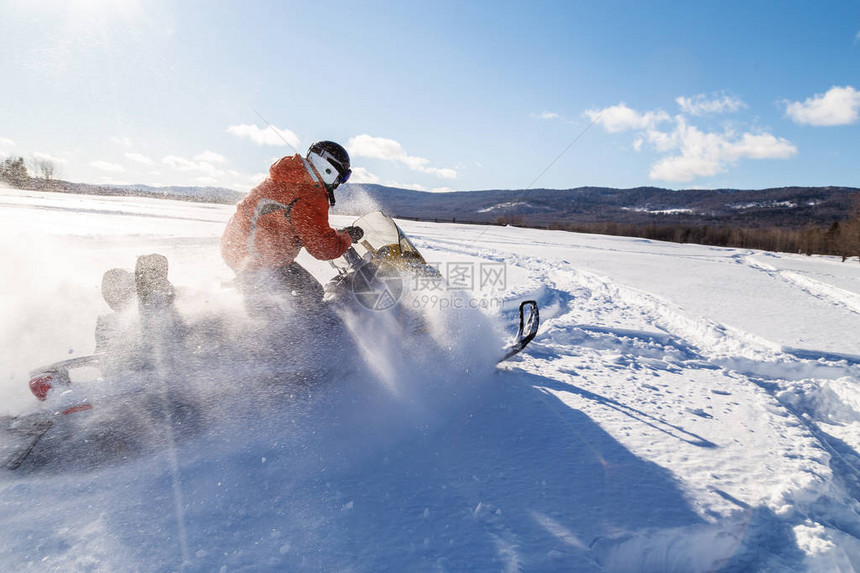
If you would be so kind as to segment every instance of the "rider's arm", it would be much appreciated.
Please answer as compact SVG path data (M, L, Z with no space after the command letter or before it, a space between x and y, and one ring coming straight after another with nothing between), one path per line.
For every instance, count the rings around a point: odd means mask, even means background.
M322 260L330 260L341 256L352 244L349 234L343 231L339 232L330 227L328 220L328 199L321 195L317 197L303 197L296 202L292 208L291 217L296 233L300 239L302 244L313 257Z

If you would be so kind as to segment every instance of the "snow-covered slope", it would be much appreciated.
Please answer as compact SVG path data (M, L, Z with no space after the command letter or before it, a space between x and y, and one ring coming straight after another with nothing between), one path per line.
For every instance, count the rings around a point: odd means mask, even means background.
M164 440L168 446L104 464L69 463L0 474L0 569L75 571L783 571L851 571L860 566L860 393L860 339L860 265L835 260L525 229L402 222L420 250L455 282L473 272L471 288L455 294L483 308L488 320L468 320L454 345L435 354L398 356L398 342L379 331L344 375L271 400L230 371L213 373L207 388L210 425L186 439ZM198 294L192 313L223 304L231 274L218 255L219 236L232 207L156 200L105 198L0 190L0 407L6 414L23 412L35 402L26 387L27 372L40 364L92 352L95 317L107 310L98 292L102 271L112 267L132 267L136 256L157 251L168 256L172 283ZM541 302L543 329L527 351L495 373L486 360L499 341L493 329L516 301L529 297ZM442 289L417 298L429 313L443 314L454 293ZM190 381L175 371L157 382L176 386ZM325 264L303 259L318 274L328 272Z

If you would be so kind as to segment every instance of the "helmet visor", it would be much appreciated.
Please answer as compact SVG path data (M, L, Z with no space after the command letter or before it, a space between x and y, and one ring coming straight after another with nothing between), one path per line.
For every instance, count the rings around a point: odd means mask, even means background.
M352 173L352 169L347 169L346 171L340 174L337 180L337 183L340 184L346 183L349 179Z
M310 153L307 158L313 165L325 184L331 186L336 186L346 181L352 172L348 169L344 170L341 164L329 154L323 151L322 153Z

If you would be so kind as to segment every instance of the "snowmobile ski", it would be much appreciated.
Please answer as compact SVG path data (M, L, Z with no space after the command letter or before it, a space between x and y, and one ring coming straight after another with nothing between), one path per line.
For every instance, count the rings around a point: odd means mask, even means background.
M519 307L519 326L513 342L506 347L504 356L497 362L502 362L519 353L534 339L537 333L539 325L539 309L536 301L532 300L522 301Z
M60 361L34 370L30 374L29 386L33 395L41 402L49 401L49 393L52 395L49 406L41 411L22 416L11 416L0 418L0 431L2 435L0 442L0 459L4 468L14 470L21 466L43 437L55 425L57 418L93 409L91 402L77 400L71 401L57 400L56 394L64 392L72 386L70 371L80 367L97 366L104 355L100 353Z
M42 417L38 417L34 419L18 419L14 418L8 419L6 425L8 432L16 437L18 442L11 448L12 452L8 454L4 462L4 466L10 470L15 470L20 466L33 450L37 444L53 425L53 421Z

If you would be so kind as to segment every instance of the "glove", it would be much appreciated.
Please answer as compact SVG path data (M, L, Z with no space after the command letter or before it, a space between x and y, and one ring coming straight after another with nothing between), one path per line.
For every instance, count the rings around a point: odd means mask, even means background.
M353 243L358 242L364 236L364 232L362 228L355 226L349 226L343 229L350 236Z

